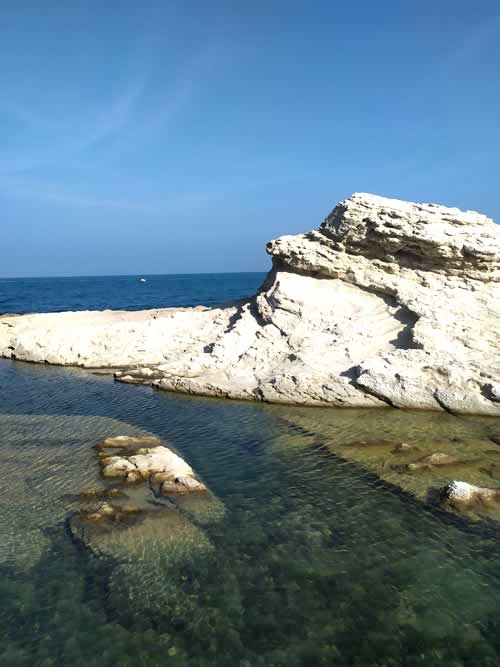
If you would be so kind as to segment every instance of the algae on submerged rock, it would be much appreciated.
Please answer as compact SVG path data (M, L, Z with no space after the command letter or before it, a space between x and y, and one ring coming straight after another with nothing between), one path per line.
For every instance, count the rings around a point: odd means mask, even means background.
M497 426L496 420L485 417L457 417L449 414L412 411L369 411L305 408L295 407L289 411L269 406L265 408L289 425L292 433L296 428L309 437L310 446L325 448L341 458L362 465L385 481L410 493L420 500L425 500L431 495L436 494L453 479L460 479L481 487L490 487L500 483L499 452L492 447L491 434ZM485 509L470 507L467 516L478 519L485 516L500 521L500 508L493 505Z

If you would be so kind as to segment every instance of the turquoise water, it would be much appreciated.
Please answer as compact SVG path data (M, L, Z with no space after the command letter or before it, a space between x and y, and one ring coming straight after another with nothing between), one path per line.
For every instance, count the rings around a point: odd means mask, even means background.
M55 312L70 310L92 310L115 309L140 310L167 307L177 307L202 305L211 306L254 294L263 281L265 273L221 273L217 274L193 274L145 275L146 283L139 282L139 276L103 276L56 278L20 278L12 279L0 278L0 313Z
M497 523L464 521L383 482L361 465L337 457L321 434L321 411L301 411L317 429L293 427L294 408L183 397L120 384L82 371L2 361L0 371L0 665L135 665L170 665L265 666L324 665L362 667L437 666L497 666L500 661L500 582ZM119 528L110 541L89 550L73 540L67 525L82 494L100 484L94 446L103 436L121 434L157 434L180 452L212 492L210 498L126 528ZM381 412L341 411L338 420L347 420L337 432L362 440L379 428ZM463 420L452 431L487 436L492 430L491 420ZM398 423L401 439L414 428L411 415ZM433 417L441 438L450 416Z

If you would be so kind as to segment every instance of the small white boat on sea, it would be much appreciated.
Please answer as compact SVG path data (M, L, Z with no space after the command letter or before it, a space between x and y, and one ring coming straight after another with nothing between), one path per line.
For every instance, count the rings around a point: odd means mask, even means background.
M141 277L140 279L139 277L139 282L143 283L147 282L145 278Z

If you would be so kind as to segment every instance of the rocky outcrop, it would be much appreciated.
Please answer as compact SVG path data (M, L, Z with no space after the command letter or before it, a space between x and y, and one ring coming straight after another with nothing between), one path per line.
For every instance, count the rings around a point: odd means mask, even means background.
M256 297L219 308L171 309L138 313L114 312L67 313L0 318L0 355L31 361L114 369L120 381L150 383L160 389L215 396L296 404L371 407L398 407L448 411L454 413L500 415L500 228L482 214L429 204L415 204L357 193L334 208L318 230L303 235L282 237L267 244L274 266Z

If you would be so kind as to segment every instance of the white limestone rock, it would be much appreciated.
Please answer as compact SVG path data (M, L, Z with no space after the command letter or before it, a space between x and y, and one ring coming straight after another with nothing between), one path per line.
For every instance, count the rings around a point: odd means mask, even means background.
M449 502L455 506L460 507L465 507L478 502L488 502L500 499L500 491L490 488L480 487L461 481L454 480L440 491L442 499Z
M212 396L299 404L444 410L461 414L500 415L500 228L482 214L429 204L415 204L357 193L338 205L316 232L294 236L285 236L267 244L274 265L257 296L218 308L170 309L129 313L115 311L0 317L0 355L31 361L104 368L117 371L115 377L124 382L148 382L161 389Z
M196 494L203 493L203 494L207 493L207 488L202 483L190 476L181 476L173 480L166 480L161 484L160 493L162 496L181 495L196 493Z
M132 482L142 479L146 480L155 473L163 473L165 479L175 480L177 477L194 476L193 470L186 462L165 446L160 445L153 447L145 447L137 449L135 453L131 454L123 450L116 456L105 456L100 458L103 476L107 478L114 477L120 477Z
M112 456L102 460L102 472L104 477L109 478L115 477L122 478L127 478L128 474L136 472L136 467L126 459L119 456ZM134 474L134 482L136 478Z

